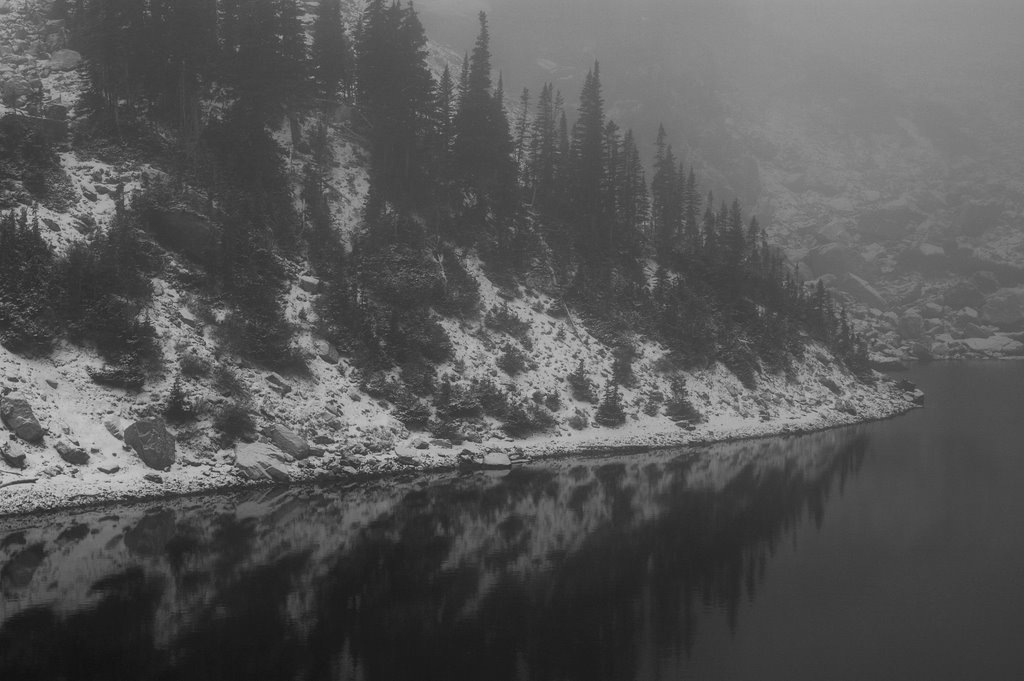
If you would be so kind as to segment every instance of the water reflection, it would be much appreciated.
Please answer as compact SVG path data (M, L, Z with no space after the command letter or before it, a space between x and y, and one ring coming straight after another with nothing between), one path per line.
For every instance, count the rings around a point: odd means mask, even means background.
M634 679L642 676L645 655L686 654L706 613L724 612L734 628L742 601L754 598L775 548L806 520L821 523L829 493L860 469L868 442L863 430L854 428L794 438L733 443L703 450L555 462L502 475L440 476L350 488L304 488L187 499L161 504L0 522L0 679L445 679Z

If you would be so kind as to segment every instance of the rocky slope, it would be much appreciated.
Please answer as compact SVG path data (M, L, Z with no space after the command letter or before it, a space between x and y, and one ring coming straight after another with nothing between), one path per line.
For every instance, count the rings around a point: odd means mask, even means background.
M514 442L494 419L479 419L461 446L408 431L392 414L392 405L363 391L364 377L328 343L317 336L314 303L321 286L302 261L286 263L292 281L286 313L309 366L309 375L280 377L224 353L214 338L226 311L191 287L198 268L189 257L198 254L212 226L201 214L184 210L165 212L151 237L165 260L148 316L159 334L164 369L137 391L114 389L92 382L90 372L103 364L90 349L63 344L46 360L29 360L0 348L0 378L10 440L2 443L0 514L291 480L360 476L461 465L507 467L519 458L590 448L666 445L818 428L892 415L910 407L909 396L886 381L866 386L840 368L823 349L812 346L788 375L762 375L757 389L748 389L721 366L685 376L692 401L705 418L700 425L677 424L661 413L674 378L659 344L637 336L634 385L622 391L627 424L616 429L593 426L594 404L575 400L566 378L581 362L598 387L611 377L612 351L563 312L561 302L520 285L516 291L499 290L472 259L466 265L480 287L481 301L475 317L442 320L455 349L455 359L437 371L457 384L486 377L520 400L547 400L554 423L548 434ZM32 3L3 3L0 38L0 81L6 94L0 116L14 116L32 97L44 104L45 120L76 127L80 56L63 48L63 26L39 18ZM106 227L114 214L114 193L120 185L129 201L138 188L166 176L149 158L73 146L65 135L61 156L61 201L35 207L47 241L58 251ZM344 236L354 231L368 184L358 143L341 123L329 132L337 166L328 191L338 228ZM258 426L238 448L222 449L211 424L219 407L242 396L252 409ZM304 140L313 122L301 122L296 136L285 121L276 136L296 187L310 150ZM198 417L186 425L165 428L162 419L177 374L184 374L185 398ZM499 368L498 348L516 347L529 357L525 370L512 377ZM519 319L515 336L484 323L488 313L498 311ZM3 189L6 202L22 200L24 189L13 180Z

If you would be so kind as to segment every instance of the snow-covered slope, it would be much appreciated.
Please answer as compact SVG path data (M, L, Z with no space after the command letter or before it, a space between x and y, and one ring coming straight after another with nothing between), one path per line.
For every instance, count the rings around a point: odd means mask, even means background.
M477 317L441 320L455 350L455 359L437 372L456 382L487 378L526 401L538 393L558 396L552 414L556 425L544 434L513 442L493 420L481 420L465 446L410 432L392 415L390 405L361 392L358 371L317 336L314 302L318 289L303 262L286 263L292 281L286 311L310 368L308 377L279 377L222 352L214 333L225 312L188 285L194 265L165 250L165 263L148 317L157 330L165 368L136 393L94 384L87 371L103 365L93 350L64 344L45 360L26 359L0 348L0 378L7 399L24 398L45 431L42 443L6 442L8 456L25 455L25 468L17 470L0 461L0 484L28 482L0 488L0 514L166 495L285 480L349 477L454 466L467 459L505 465L512 459L588 449L662 446L817 428L888 416L910 408L906 396L885 381L865 386L836 364L824 349L812 346L788 375L764 375L752 391L721 366L684 375L693 405L704 415L704 423L684 429L650 405L670 393L675 372L666 368L665 349L649 339L635 337L634 385L622 391L627 423L618 429L593 426L594 404L575 401L565 378L582 362L595 386L603 388L611 374L613 351L564 314L555 314L562 303L523 286L511 297L491 283L476 260L465 263L482 291ZM37 208L46 238L57 251L107 228L114 213L113 188L121 183L127 196L162 169L151 167L151 159L127 156L105 163L86 150L70 147L60 155L67 185L63 205ZM160 473L148 468L124 441L124 431L136 422L162 415L182 359L209 368L205 375L186 379L184 388L199 414L196 422L169 430L177 447L177 463ZM328 193L339 233L349 238L355 229L368 184L359 146L343 124L333 125L329 133L335 164ZM229 376L247 396L265 445L222 450L214 437L213 414L228 401L222 377ZM40 75L45 98L66 105L72 126L81 80L74 71L51 70L47 56L29 43L14 59L0 56L19 73ZM307 156L293 144L284 121L276 136L296 188ZM527 337L514 338L483 323L487 313L503 306L524 324ZM499 368L497 350L508 345L521 348L530 359L526 370L512 378ZM58 446L86 451L88 464L70 464L57 451ZM22 24L42 33L46 28L21 16ZM298 459L270 443L288 447Z

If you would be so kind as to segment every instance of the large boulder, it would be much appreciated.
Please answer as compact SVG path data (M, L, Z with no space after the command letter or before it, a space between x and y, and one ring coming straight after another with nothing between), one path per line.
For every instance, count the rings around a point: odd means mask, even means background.
M909 311L900 318L897 329L900 335L906 340L912 341L920 339L924 333L924 321L921 315L914 311Z
M814 248L808 255L806 261L816 276L820 277L827 274L831 274L840 277L850 273L862 273L864 266L864 261L856 250L847 245L832 243Z
M56 449L61 459L70 464L77 466L87 465L90 460L90 456L85 450L80 447L73 446L64 442L60 442L56 445Z
M964 281L956 284L946 291L943 295L943 301L945 305L955 310L966 308L979 308L985 303L985 296L976 284L968 281Z
M1006 329L1013 329L1024 327L1024 288L1004 288L989 296L980 311L981 319L985 322Z
M953 220L953 228L957 233L965 235L979 235L993 228L998 224L1004 210L1003 204L992 201L984 202L970 201L963 204L956 213Z
M973 351L986 354L992 356L1018 356L1024 353L1024 343L1004 335L994 335L987 338L968 338L962 341L962 342Z
M26 400L18 398L5 398L0 401L0 417L5 425L21 439L27 442L37 443L43 440L44 432L39 422L35 417L30 404Z
M82 63L82 55L74 50L66 49L61 49L52 54L48 65L51 70L60 71L70 71L75 69Z
M139 457L148 467L159 470L169 469L174 463L176 459L176 446L174 438L167 430L162 421L151 419L137 422L127 428L124 432L124 442L135 450Z
M285 482L291 478L279 467L278 462L286 462L291 461L291 457L266 443L257 443L242 444L237 448L235 466L243 476L251 480L270 480Z
M274 424L267 429L266 434L277 447L296 459L301 460L309 457L311 453L310 445L300 436L289 429L279 424Z

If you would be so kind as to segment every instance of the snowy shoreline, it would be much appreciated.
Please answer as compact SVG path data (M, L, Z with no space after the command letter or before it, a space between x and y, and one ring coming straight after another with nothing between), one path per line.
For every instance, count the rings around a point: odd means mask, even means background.
M416 450L407 442L376 457L376 466L366 472L301 468L290 470L290 482L245 479L233 465L220 464L181 466L160 474L160 483L135 476L82 481L64 476L39 480L31 485L18 485L0 488L0 517L27 516L47 513L216 493L240 489L331 482L355 482L458 470L466 466L471 457L496 456L495 470L507 470L513 466L562 458L637 453L684 447L699 447L725 442L805 434L898 417L916 408L905 394L883 380L878 388L863 385L857 415L831 408L800 416L756 422L726 418L713 419L688 431L677 426L653 426L643 417L618 429L597 428L567 436L544 435L510 442L493 440L445 449ZM0 478L0 485L17 479L7 471Z

